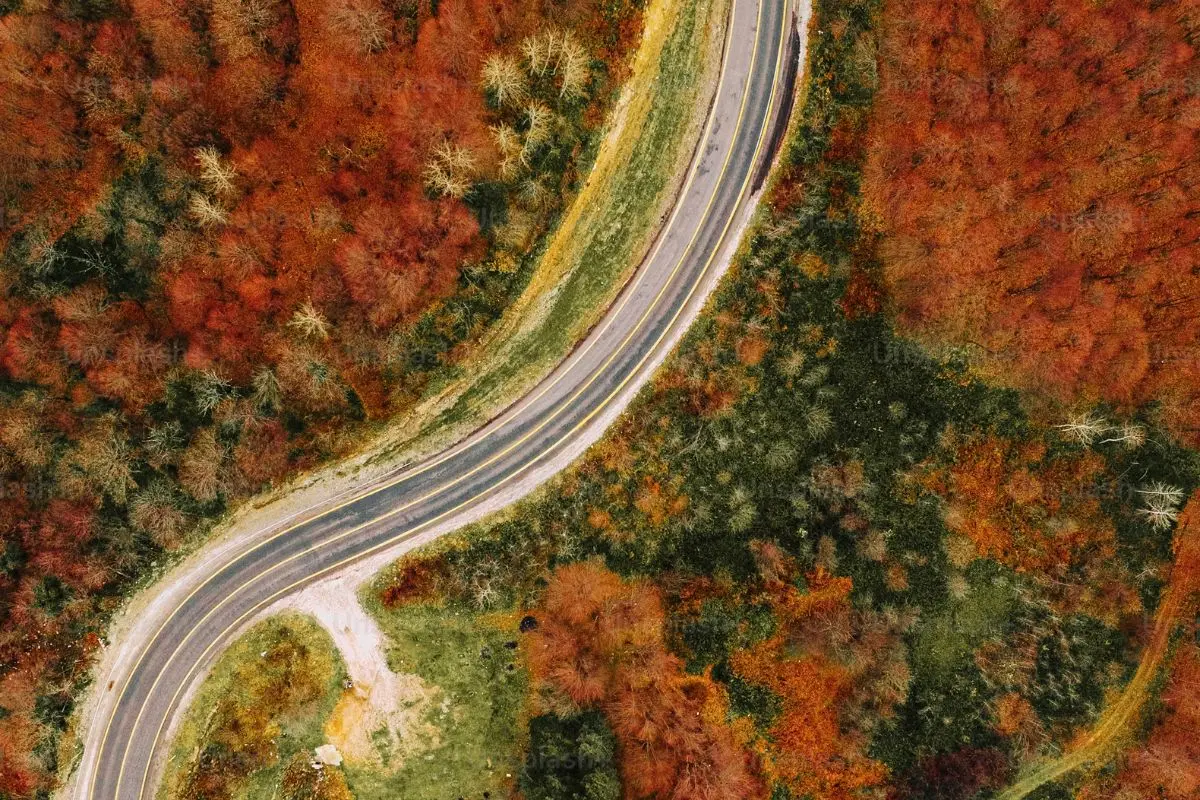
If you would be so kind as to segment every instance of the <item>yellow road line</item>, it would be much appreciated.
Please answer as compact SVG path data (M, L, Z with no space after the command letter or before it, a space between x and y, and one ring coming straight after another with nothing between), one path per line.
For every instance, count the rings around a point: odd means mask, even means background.
M414 468L404 468L398 475L361 494L354 494L344 501L278 531L234 558L230 563L299 528L328 516L354 503L371 497L405 481L415 479L469 448L484 442L489 434L475 440L468 438ZM117 695L118 700L107 719L97 763L102 757L109 732L118 709L120 696L124 694L151 645L178 611L216 577L217 570L175 605L139 654ZM581 361L599 341L605 331L610 327L632 297L637 286L646 277L643 271L624 292L612 313L607 314L599 331L587 341L578 354L569 354L564 364L573 359L577 362ZM538 401L566 377L567 370L563 370L559 375L553 376L542 388L519 401L487 425L494 425L492 433L506 419L511 419ZM698 155L679 194L682 199L695 181L702 156L698 143L697 151ZM449 487L443 485L414 500L409 504L363 524L368 525L423 501ZM661 234L643 263L650 263L657 256L667 237ZM666 224L661 230L664 234L673 224L681 210L683 203L676 204ZM715 116L711 114L698 142L703 144L711 131ZM89 787L89 796L93 796L99 769L93 771ZM714 97L719 98L725 76L723 68ZM509 448L517 446L539 431L539 427L517 441ZM727 58L729 51L728 45L732 25L728 25L726 34L725 51ZM297 513L302 514L317 508L319 504ZM358 531L361 527L350 530L346 535ZM510 450L505 450L496 457L504 455Z
M239 626L248 617L256 613L262 608L267 606L280 596L289 592L299 585L310 582L324 575L339 569L347 563L359 560L381 549L393 546L414 537L427 528L437 523L442 519L455 513L479 499L480 495L476 495L432 519L405 533L376 545L371 548L323 569L319 572L304 578L280 590L245 613L222 631L222 635ZM508 448L450 483L436 489L410 503L390 511L341 534L337 537L318 544L271 566L268 570L256 576L258 578L292 561L326 545L336 542L368 526L376 523L453 486L502 457L543 428L562 412L558 411L534 429ZM636 375L671 328L689 302L708 271L720 248L717 248L710 256L701 273L701 280L695 283L661 336L651 346L632 372L623 379L620 385L603 400L601 404L563 436L550 445L545 452L548 452L571 437L581 428L587 425L599 413L604 410L614 397L622 392L626 384ZM626 335L621 347L606 359L605 367L620 354L624 346L644 324L650 313L661 299L685 259L681 258L653 302L630 333ZM756 145L755 152L752 158L752 164L757 160L770 129L769 122L775 103L776 91L774 86L764 118L764 126ZM190 683L197 666L205 660L216 643L215 641L209 645L189 671L173 697L169 706L173 707L178 700L183 688ZM577 397L585 391L603 372L603 368L593 373L592 377L579 389L573 395ZM753 169L751 169L738 193L738 205L743 200L746 188L753 176ZM203 624L210 616L218 611L232 596L232 594L211 610L198 622L196 627ZM734 149L732 144L717 180L718 187L726 171ZM743 120L749 93L743 99L735 129L740 128ZM192 636L190 632L167 660L168 665ZM691 250L703 227L696 231L684 252L684 257ZM718 239L718 243L722 243L732 223L732 214ZM119 790L123 778L126 758L123 756L121 769L118 775L117 786ZM157 745L166 722L164 718L156 734L152 747ZM501 482L490 488L492 490L514 479L521 472L505 477ZM777 55L776 66L776 74L778 74L778 66L784 51L783 43L786 39L781 39L781 46ZM143 775L140 796L144 795L146 782L148 778L148 763ZM144 706L134 723L131 735L137 729L144 711ZM716 199L716 192L710 199L704 215L706 217ZM756 37L751 65L757 61L758 40ZM782 28L786 30L788 18L785 8L781 21ZM156 688L161 672L150 689L151 695ZM320 519L320 517L332 512L335 508L313 519ZM760 2L759 7L759 16L761 20L762 6ZM365 498L376 492L372 492L361 496ZM752 68L747 81L754 75ZM273 537L261 544L268 543L277 537ZM127 756L129 744L127 742L125 756ZM676 214L680 207L676 206ZM132 678L132 673L126 683ZM111 725L112 718L108 721ZM718 98L720 89L718 86Z

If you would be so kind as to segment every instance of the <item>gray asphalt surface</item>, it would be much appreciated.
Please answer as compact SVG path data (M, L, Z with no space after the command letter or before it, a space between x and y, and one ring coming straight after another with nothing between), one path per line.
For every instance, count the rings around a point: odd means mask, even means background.
M157 636L144 643L141 655L128 678L107 691L121 692L100 747L86 754L77 798L140 800L154 796L151 766L169 744L161 734L180 702L182 688L195 678L196 666L208 663L215 650L227 644L240 623L279 597L408 537L480 501L554 457L580 428L610 409L616 395L644 380L686 320L681 311L701 300L697 293L716 258L737 232L731 224L749 197L752 180L770 155L771 111L779 109L792 87L781 85L795 73L787 69L782 53L789 42L786 0L734 0L721 87L712 109L712 123L692 165L694 176L652 258L642 265L606 317L570 358L509 412L451 450L405 472L398 480L236 555L214 571L197 591L169 615Z

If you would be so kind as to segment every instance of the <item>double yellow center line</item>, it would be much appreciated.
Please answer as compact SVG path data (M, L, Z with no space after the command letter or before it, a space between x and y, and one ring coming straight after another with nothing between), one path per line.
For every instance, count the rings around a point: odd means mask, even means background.
M257 580L318 549L346 538L363 529L392 517L457 485L514 450L549 425L602 375L646 322L663 297L704 229L701 223L653 301L621 343L573 394L533 429L495 455L445 484L415 499L283 560L254 576L253 580ZM212 650L232 631L280 597L303 585L340 569L349 563L411 539L427 529L515 479L534 463L536 458L483 492L479 492L450 509L412 529L320 570L281 589L242 614L222 631L195 661L177 688L152 742L151 753L159 746L166 724L182 693L193 681L196 670L206 663ZM544 449L543 454L550 452L587 425L612 402L639 373L671 330L706 277L723 244L736 214L731 214L722 231L700 274L662 332L647 350L639 362L607 396L592 411L565 433ZM450 449L440 456L373 489L330 508L311 518L281 530L236 558L240 558L303 526L430 470L466 449L487 440L485 436L460 447ZM123 696L152 646L170 621L189 601L220 573L218 569L178 604L159 627L130 670L118 696ZM753 174L753 166L758 160L770 130L769 121L776 102L776 91L773 87L749 171L739 190L734 209L740 206ZM221 610L237 592L231 592L196 624L169 656L146 696L153 697L167 665L172 663L197 630L214 614ZM108 717L88 793L94 798L99 769L119 706L118 700ZM146 709L144 704L139 710L122 753L115 791L119 793L124 777L134 734L141 724ZM759 39L756 25L756 35L746 87L734 131L741 129L749 97L749 90L758 61ZM603 329L595 336L578 356L577 363L582 363L582 358L600 339L603 332L615 320L634 293L632 285L613 312L608 315ZM719 188L730 163L737 141L735 133L702 218L707 218L717 198ZM507 415L511 419L542 397L563 379L569 370L565 370ZM652 263L684 203L679 202L646 263ZM698 155L680 196L684 198L696 178L702 157ZM148 758L141 777L139 796L144 798L152 760ZM702 148L710 134L716 115L715 109L710 115L700 144ZM777 76L786 38L781 35L775 70ZM716 96L718 101L727 74L723 66ZM789 18L785 8L781 21L781 29L786 31ZM729 53L728 37L732 35L734 26L731 20L727 33L726 60ZM757 21L761 24L763 3L770 0L760 0ZM736 15L736 0L733 8Z

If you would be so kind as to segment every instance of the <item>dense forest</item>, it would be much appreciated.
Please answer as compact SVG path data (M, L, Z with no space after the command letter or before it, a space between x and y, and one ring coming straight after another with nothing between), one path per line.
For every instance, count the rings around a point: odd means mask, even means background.
M1077 0L1033 0L992 4L965 0L920 0L888 16L881 31L879 100L874 104L864 184L865 207L883 235L879 246L889 298L902 324L930 341L964 346L990 377L1067 400L1105 401L1129 409L1155 401L1162 422L1193 445L1200 444L1200 200L1200 106L1196 78L1200 7L1194 1L1082 3Z
M353 446L357 428L411 406L438 368L454 363L523 286L533 245L573 190L622 76L624 55L641 28L639 2L508 0L204 0L0 0L0 798L43 797L52 788L62 730L102 637L103 619L147 569L239 499Z

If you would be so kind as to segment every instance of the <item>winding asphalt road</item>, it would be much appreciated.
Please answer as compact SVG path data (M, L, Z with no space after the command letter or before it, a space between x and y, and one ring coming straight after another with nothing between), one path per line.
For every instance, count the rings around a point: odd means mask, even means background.
M107 699L86 730L84 755L76 774L75 797L81 800L148 800L155 794L155 768L169 744L164 733L203 668L246 622L281 597L373 556L385 555L500 495L552 462L561 463L562 453L596 437L663 359L700 308L721 259L729 257L780 130L780 118L789 106L796 71L788 65L802 50L803 25L797 32L791 0L733 0L721 77L706 128L676 208L650 254L604 318L575 352L519 403L461 443L350 500L229 555L184 600L161 611L162 622L104 691Z

